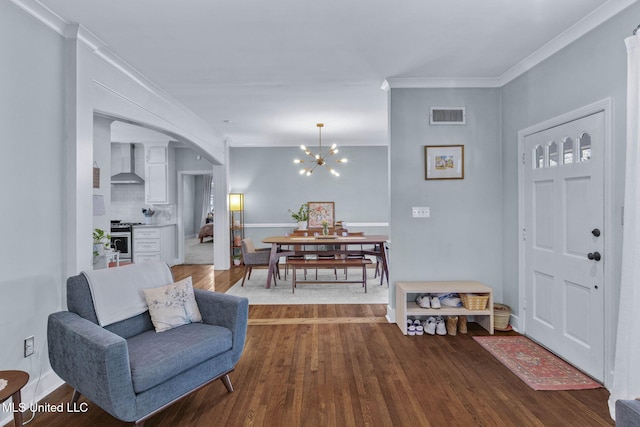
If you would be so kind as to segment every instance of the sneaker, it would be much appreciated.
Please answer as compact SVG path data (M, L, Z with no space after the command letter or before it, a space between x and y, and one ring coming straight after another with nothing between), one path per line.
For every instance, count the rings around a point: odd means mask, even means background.
M414 325L413 324L407 327L407 334L411 336L414 336L416 334L416 330Z
M461 301L459 297L446 297L441 300L441 305L448 307L461 307L462 305Z
M430 335L434 335L436 330L436 319L432 316L431 315L423 324L424 332L425 332Z
M431 302L430 300L431 306L432 308L437 309L441 308L441 304L439 299L437 296L433 296L432 298L431 296Z
M415 326L415 334L418 336L420 336L424 334L424 329L422 325L419 325Z
M411 326L412 324L413 326L413 319L409 318L407 318L407 327Z
M418 305L422 308L430 308L430 299L428 295L418 295L415 300Z
M437 335L445 335L448 333L447 332L444 319L440 316L438 316L436 320L436 327L435 327Z

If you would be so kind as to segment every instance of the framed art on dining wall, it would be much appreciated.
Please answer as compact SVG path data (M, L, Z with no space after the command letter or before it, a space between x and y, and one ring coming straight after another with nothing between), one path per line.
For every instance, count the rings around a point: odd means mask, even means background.
M308 202L308 212L309 216L308 223L308 228L323 228L323 221L327 221L330 228L334 227L335 217L334 206L334 202Z
M464 179L464 145L438 145L436 146L425 146L425 180L458 179Z

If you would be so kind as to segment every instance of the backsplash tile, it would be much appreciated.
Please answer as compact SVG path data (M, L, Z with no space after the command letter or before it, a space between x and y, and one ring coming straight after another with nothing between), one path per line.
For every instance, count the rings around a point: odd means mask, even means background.
M121 220L122 222L137 223L144 223L145 219L142 213L142 208L152 207L156 213L153 217L153 224L164 224L175 223L176 205L149 205L145 204L144 189L144 185L132 184L111 185L111 200L110 215L112 220Z
M140 223L144 223L144 216L140 210L148 205L145 205L144 188L144 184L123 184L121 185L111 185L111 219L118 220L125 222Z

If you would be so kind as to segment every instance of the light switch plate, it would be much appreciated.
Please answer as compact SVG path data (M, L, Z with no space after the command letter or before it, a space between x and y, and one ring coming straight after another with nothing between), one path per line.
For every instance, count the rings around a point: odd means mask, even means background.
M430 207L412 207L412 217L417 218L426 218L430 217Z

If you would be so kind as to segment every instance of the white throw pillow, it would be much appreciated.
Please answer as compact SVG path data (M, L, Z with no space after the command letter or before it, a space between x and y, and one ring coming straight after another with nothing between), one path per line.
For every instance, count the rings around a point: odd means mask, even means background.
M152 322L155 328L156 332L161 332L186 324L194 322L202 322L202 317L196 302L192 284L192 277L188 277L184 279L172 284L157 288L143 289L144 294L149 310Z

